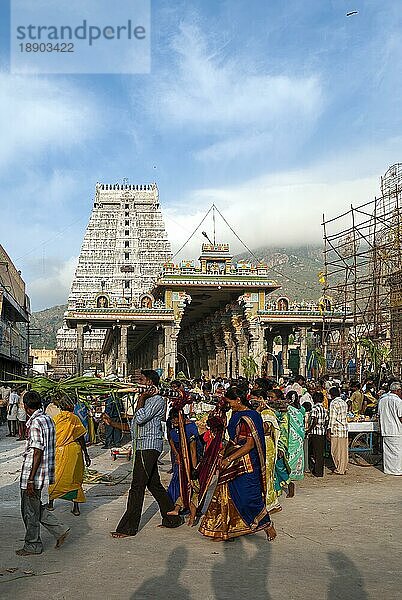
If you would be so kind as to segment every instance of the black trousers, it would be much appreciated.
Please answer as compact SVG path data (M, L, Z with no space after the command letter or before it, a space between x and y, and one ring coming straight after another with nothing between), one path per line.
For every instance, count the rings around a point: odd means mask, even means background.
M324 473L324 461L325 439L325 435L321 435L309 434L309 464L312 474L318 477L323 477Z
M177 527L182 524L182 520L180 516L170 516L166 514L174 509L174 504L161 483L158 468L158 459L161 453L156 450L137 450L135 457L132 482L127 503L126 511L122 517L116 529L117 533L123 533L129 535L135 535L138 531L144 499L146 487L158 503L162 518L162 525L169 528Z

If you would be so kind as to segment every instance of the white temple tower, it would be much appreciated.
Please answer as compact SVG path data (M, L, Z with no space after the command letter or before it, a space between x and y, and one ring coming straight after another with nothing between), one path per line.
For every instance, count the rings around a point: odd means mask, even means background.
M70 311L96 308L100 309L117 307L129 309L138 305L141 295L151 290L164 265L171 258L171 250L159 205L159 192L156 184L134 185L126 183L120 184L105 184L97 183L93 208L84 238L77 267L68 300L67 315ZM65 325L57 333L58 368L68 367L67 370L74 371L76 362L76 332ZM100 362L100 351L105 333L103 328L84 333L84 361L87 365Z

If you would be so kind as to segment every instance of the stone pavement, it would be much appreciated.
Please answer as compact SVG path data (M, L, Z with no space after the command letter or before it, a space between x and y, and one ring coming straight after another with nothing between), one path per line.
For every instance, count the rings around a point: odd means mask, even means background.
M24 527L20 517L18 480L23 444L5 437L5 426L0 429L0 516L1 530L0 567L0 598L15 600L29 598L92 600L97 598L129 600L156 599L189 600L292 599L366 600L370 599L393 600L400 596L400 572L402 549L401 513L402 481L373 468L351 467L346 477L326 475L323 481L308 477L297 486L295 499L283 500L284 511L274 516L278 537L274 543L267 543L264 533L238 539L231 543L214 543L203 538L196 529L185 526L175 530L158 529L157 506L147 494L141 530L134 539L114 540L108 535L115 527L124 509L131 465L122 459L112 463L109 453L97 447L90 448L94 469L128 475L124 482L115 486L97 485L87 486L87 504L83 505L81 517L74 517L67 502L56 502L56 511L62 521L71 527L71 535L60 550L54 550L54 540L44 531L45 552L38 557L19 558L13 552L23 544ZM164 482L168 481L168 462L164 460Z

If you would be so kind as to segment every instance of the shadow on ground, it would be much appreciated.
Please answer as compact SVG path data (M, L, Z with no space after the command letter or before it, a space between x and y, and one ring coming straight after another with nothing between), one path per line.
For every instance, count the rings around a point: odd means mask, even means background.
M147 600L165 597L177 600L189 600L193 598L204 599L211 586L214 600L233 600L249 598L256 600L270 600L269 583L270 547L263 536L254 536L247 539L247 552L243 545L245 541L238 539L231 543L215 543L220 550L219 555L223 557L223 562L219 557L212 566L211 576L211 582L205 580L205 588L200 588L198 592L191 594L189 589L182 581L184 572L189 570L187 567L189 560L188 550L182 545L178 546L169 554L163 574L148 579L131 595L131 600ZM187 572L186 579L191 584L192 579Z
M328 560L333 570L333 574L328 587L327 600L343 600L347 599L354 600L368 600L368 595L365 589L363 577L353 561L347 557L344 553L337 551L328 552Z

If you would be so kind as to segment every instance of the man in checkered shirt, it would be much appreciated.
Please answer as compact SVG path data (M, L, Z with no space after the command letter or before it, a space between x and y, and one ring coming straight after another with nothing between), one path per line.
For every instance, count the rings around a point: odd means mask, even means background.
M26 391L23 400L26 412L29 418L26 424L27 434L26 446L24 451L20 482L21 494L21 511L26 530L24 547L15 553L20 556L26 556L34 554L42 554L43 546L40 535L40 527L41 523L56 539L56 549L62 545L69 531L41 502L41 495L44 485L54 483L55 447L55 427L51 418L43 412L41 398L36 391Z
M348 427L347 416L348 408L347 404L340 396L340 391L338 387L332 387L329 391L331 399L329 410L329 424L327 432L327 436L331 443L331 453L335 467L334 473L340 475L346 474L348 462Z

